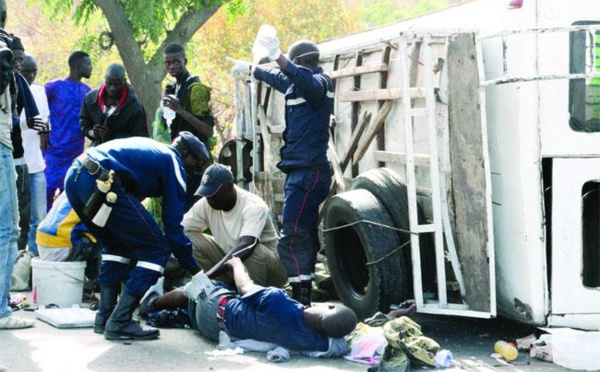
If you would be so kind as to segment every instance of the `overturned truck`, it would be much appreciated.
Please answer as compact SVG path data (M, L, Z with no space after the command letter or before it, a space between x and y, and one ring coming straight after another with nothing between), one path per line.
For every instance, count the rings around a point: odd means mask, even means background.
M501 314L530 324L597 329L600 319L600 77L600 2L592 0L524 0L521 7L509 7L509 0L472 0L425 16L319 43L322 67L335 81L335 108L332 114L330 156L334 170L334 185L322 211L323 248L339 298L364 318L406 299L415 299L419 312L487 318ZM276 169L284 124L283 96L266 85L248 85L236 87L246 106L239 106L238 137L227 152L240 181L245 181L270 204L276 219L281 210L283 174Z

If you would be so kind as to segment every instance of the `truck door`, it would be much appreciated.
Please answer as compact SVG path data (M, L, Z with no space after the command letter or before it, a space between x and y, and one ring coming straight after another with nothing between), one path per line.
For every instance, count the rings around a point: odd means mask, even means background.
M553 317L574 314L597 314L600 307L600 272L598 268L600 264L600 159L586 158L561 158L553 160L552 223L552 250L551 297L551 313Z

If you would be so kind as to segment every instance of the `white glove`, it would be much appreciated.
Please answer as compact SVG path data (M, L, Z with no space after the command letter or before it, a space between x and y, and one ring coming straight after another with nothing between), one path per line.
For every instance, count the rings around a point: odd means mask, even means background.
M247 62L239 60L234 59L230 57L226 57L227 61L233 64L234 65L231 70L231 74L237 79L243 79L250 73L251 69L251 64Z
M277 37L265 35L258 38L259 44L267 50L269 54L268 56L271 61L275 61L281 56L280 43Z

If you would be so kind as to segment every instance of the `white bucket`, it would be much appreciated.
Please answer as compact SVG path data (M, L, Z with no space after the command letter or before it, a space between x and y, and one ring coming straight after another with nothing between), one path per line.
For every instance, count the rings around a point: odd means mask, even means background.
M82 302L84 278L84 271L87 263L85 261L65 262L43 261L36 257L32 259L32 292L33 302L39 305L44 305L55 304L62 308L71 307Z

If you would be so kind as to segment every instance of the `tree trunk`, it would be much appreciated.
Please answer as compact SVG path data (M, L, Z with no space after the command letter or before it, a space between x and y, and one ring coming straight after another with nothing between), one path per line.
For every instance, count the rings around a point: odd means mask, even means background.
M175 42L185 45L202 25L220 8L221 3L198 11L191 8L182 15L172 31L167 33L167 35L156 52L146 64L141 48L134 36L133 31L122 6L118 0L92 0L101 9L109 24L111 32L129 78L147 114L148 128L154 119L156 110L159 105L162 94L161 84L166 74L162 58L164 48L167 44Z

